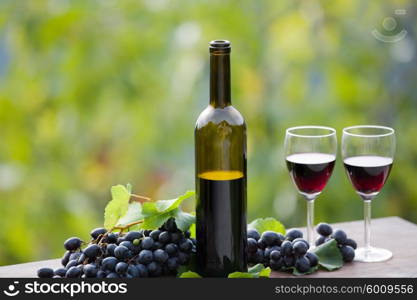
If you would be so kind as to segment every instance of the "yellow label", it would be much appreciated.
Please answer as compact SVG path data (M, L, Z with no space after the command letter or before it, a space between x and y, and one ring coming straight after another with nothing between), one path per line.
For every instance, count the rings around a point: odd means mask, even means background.
M241 178L245 175L240 171L235 171L233 170L229 171L221 170L217 170L215 171L210 171L204 172L198 175L199 178L210 180L232 180Z

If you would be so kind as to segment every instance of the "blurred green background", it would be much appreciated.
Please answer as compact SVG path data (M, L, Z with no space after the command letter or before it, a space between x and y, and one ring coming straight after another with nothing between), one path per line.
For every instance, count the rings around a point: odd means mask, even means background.
M110 198L109 189L113 184L131 182L135 193L166 200L194 187L194 160L193 131L196 118L208 103L208 41L221 38L231 40L233 45L232 58L233 103L245 116L248 126L249 218L275 216L288 227L305 225L305 204L292 185L284 163L283 144L285 128L296 125L317 124L335 127L339 136L344 126L367 123L392 126L397 129L398 146L393 170L387 185L374 202L373 217L397 215L417 223L417 186L415 182L417 159L417 106L416 1L314 1L274 0L264 1L170 0L32 1L2 0L0 7L0 265L61 256L63 252L62 243L67 236L87 237L89 230L102 224L104 206ZM328 185L316 203L316 221L335 222L362 219L362 204L345 177L339 154L336 169ZM379 41L370 33L375 29L387 37L395 37L407 29L406 37L394 43ZM395 14L395 9L406 9L405 14Z

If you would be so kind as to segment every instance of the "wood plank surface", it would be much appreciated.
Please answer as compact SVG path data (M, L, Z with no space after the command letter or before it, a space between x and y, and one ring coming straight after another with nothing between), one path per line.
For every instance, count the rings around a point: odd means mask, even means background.
M378 247L383 247L393 251L393 258L388 261L379 263L367 263L355 262L347 264L342 268L334 272L320 271L306 276L311 277L417 277L417 225L407 221L398 217L390 217L372 220L372 245ZM41 261L0 267L0 277L16 278L27 277L36 277L36 271L41 267L57 268L61 266L59 259ZM360 247L363 243L363 221L348 222L333 224L334 228L340 228L346 231L348 236L356 240ZM272 272L271 277L275 278L292 277L296 277L290 274L282 272ZM304 227L299 229L305 231Z

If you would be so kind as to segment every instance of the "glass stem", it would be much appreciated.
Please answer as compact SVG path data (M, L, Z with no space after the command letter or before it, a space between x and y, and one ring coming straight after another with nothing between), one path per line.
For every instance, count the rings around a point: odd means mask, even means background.
M307 240L310 245L310 247L313 247L314 245L314 201L316 200L312 199L311 200L307 200Z
M364 203L364 230L365 234L364 239L364 243L365 253L369 252L371 247L370 243L371 241L371 200L365 200Z

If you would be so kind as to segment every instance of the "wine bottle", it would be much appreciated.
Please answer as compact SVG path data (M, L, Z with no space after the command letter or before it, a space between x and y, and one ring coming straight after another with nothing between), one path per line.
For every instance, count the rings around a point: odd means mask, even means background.
M202 112L198 118L195 129L196 188L197 193L196 218L197 260L197 269L203 276L212 277L224 277L235 271L247 272L246 243L247 239L246 202L246 187L247 183L246 168L246 126L243 116L231 105L230 70L230 41L216 40L209 43L210 61L210 103Z

